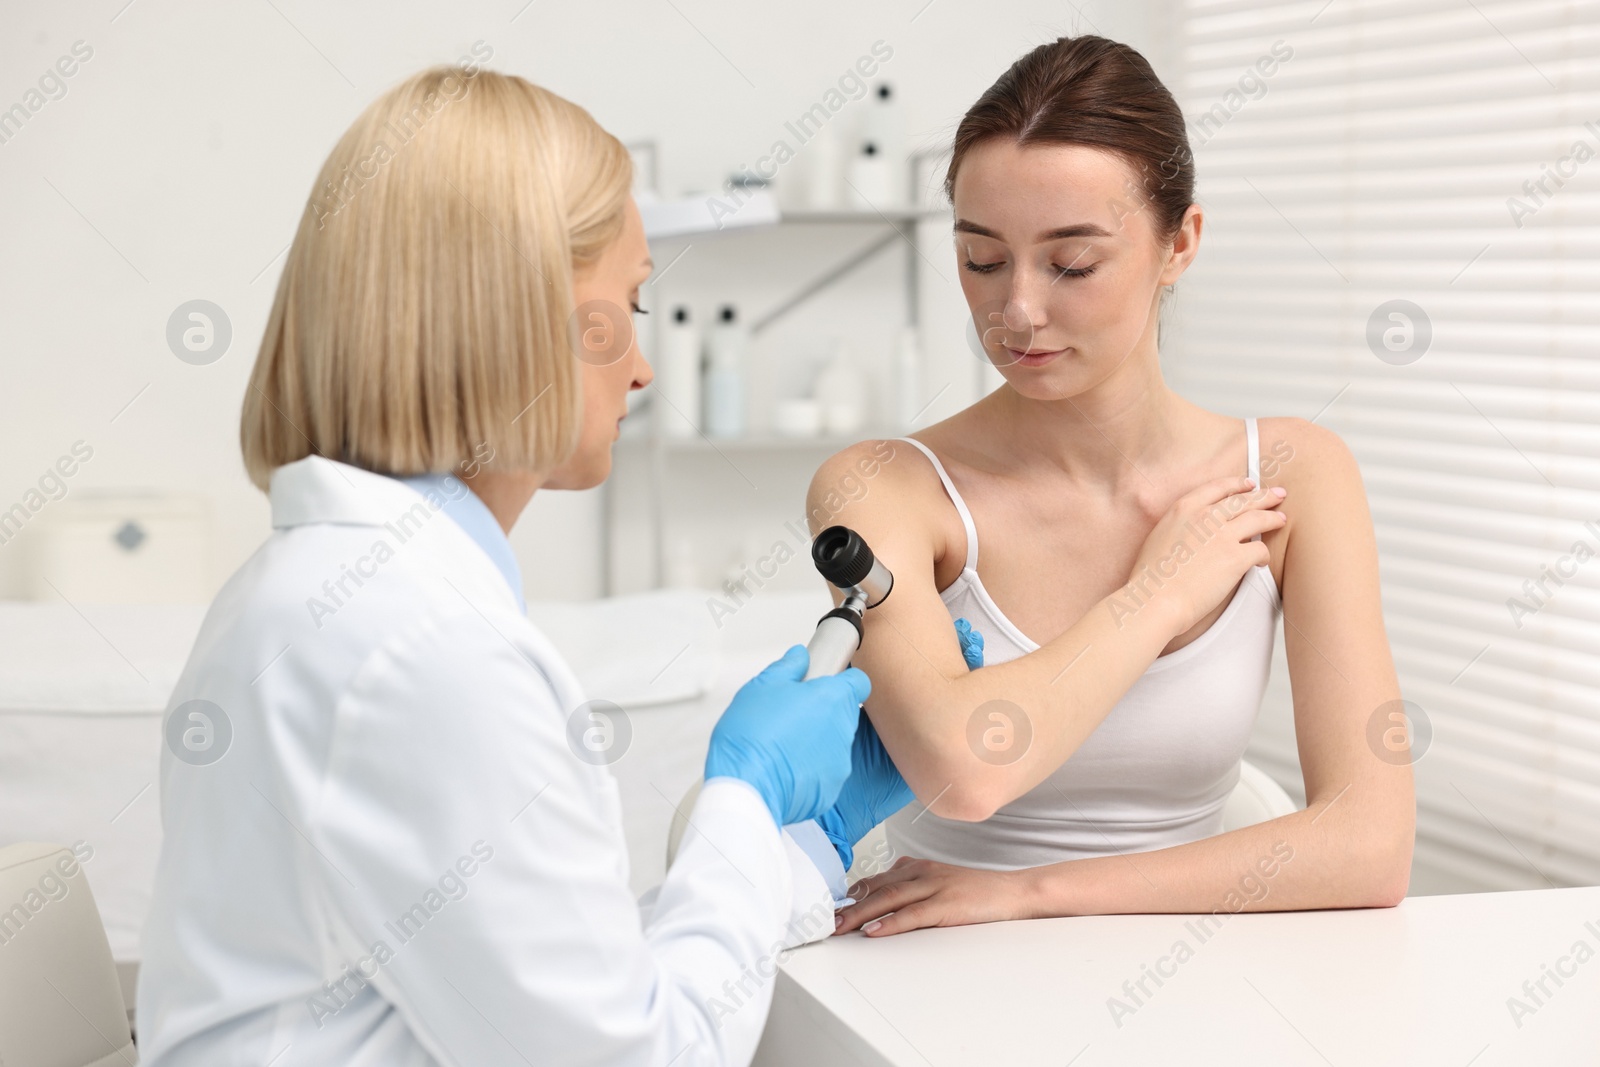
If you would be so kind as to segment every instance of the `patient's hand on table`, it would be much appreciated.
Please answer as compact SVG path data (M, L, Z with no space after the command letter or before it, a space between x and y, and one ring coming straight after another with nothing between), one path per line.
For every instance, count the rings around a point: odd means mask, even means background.
M857 902L836 912L836 936L859 928L868 936L883 936L923 927L964 925L1035 917L1024 891L1026 871L988 871L903 856L887 870L852 885L847 892Z

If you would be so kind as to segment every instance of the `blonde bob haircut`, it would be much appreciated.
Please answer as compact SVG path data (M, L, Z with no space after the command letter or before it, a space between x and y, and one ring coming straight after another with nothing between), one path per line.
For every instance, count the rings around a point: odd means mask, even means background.
M244 401L240 435L245 465L253 484L266 491L274 468L316 454L382 473L404 475L447 471L471 460L544 473L570 458L582 426L582 382L569 333L573 272L593 262L620 233L633 173L629 152L582 108L528 81L468 65L435 67L413 76L372 103L341 138L323 166L289 251Z

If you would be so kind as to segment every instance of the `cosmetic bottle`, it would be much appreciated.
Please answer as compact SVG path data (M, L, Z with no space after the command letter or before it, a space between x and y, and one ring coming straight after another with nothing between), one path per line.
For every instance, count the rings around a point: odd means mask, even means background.
M865 212L889 210L898 206L895 198L890 165L874 141L863 141L860 146L858 154L852 160L847 178L853 208Z
M888 191L879 203L885 209L907 207L908 167L906 124L898 93L890 83L884 82L875 86L864 108L861 141L873 143L887 170Z
M840 206L841 156L838 135L831 124L825 122L800 149L806 162L805 175L805 207L817 211L835 210Z
M661 344L662 354L656 388L666 402L658 405L663 435L674 438L696 437L701 425L701 341L698 330L691 320L689 308L678 304L664 328Z
M821 409L823 433L833 436L847 436L856 432L864 425L866 404L866 381L855 363L847 345L840 340L819 376L815 389L815 397Z
M732 305L725 305L720 310L718 320L711 328L708 335L705 389L705 430L711 437L732 438L745 434L745 357L746 335Z

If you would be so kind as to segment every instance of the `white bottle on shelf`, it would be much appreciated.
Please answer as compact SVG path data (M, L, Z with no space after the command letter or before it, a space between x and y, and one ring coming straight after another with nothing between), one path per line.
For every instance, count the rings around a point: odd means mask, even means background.
M784 398L775 405L773 416L773 431L777 437L792 438L806 438L818 436L822 427L822 410L814 398Z
M818 211L836 210L840 205L841 153L839 138L831 123L824 123L801 148L807 160L805 188L807 208Z
M890 165L874 141L863 141L849 168L848 179L851 207L862 212L887 211L901 207L895 193Z
M705 429L710 436L725 438L739 437L745 434L745 332L732 305L725 305L720 309L718 320L710 329L708 336L705 388Z
M841 340L817 379L815 397L821 409L823 432L832 436L848 436L860 430L865 421L866 401L866 381L852 358L848 346Z
M701 342L698 330L692 322L688 306L678 305L674 309L663 331L660 373L656 386L665 401L658 414L663 435L674 438L694 437L701 428Z
M861 141L872 143L883 161L889 189L879 206L884 209L906 207L909 181L906 124L898 93L890 83L883 82L875 86L867 102L863 117Z

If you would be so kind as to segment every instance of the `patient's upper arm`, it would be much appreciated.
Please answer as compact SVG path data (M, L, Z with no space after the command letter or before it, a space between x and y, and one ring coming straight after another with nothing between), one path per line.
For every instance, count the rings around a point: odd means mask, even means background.
M954 681L969 674L951 618L935 584L934 561L942 547L936 507L952 508L927 458L909 443L885 440L861 442L834 455L819 468L808 491L807 512L812 535L831 525L844 525L856 531L895 578L890 596L864 614L862 646L851 662L869 675L873 688L865 706L889 754L924 805L949 790L937 813L960 819L964 802L958 789L950 789L964 763L970 765L971 755L965 747L965 725L971 709L961 708ZM836 605L843 596L833 589Z

